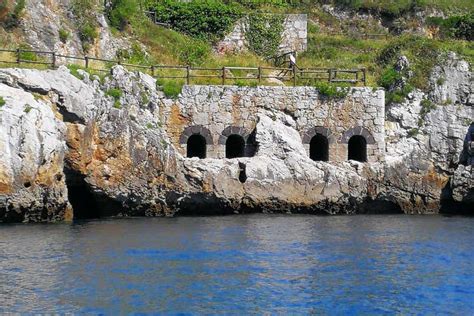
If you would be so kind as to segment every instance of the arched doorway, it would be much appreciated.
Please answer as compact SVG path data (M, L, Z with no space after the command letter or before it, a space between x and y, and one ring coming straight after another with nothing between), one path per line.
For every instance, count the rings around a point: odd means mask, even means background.
M362 136L358 135L354 135L349 139L348 146L348 158L349 160L353 160L361 162L366 162L367 160L367 143L366 139Z
M243 157L245 152L245 141L243 137L234 133L227 138L226 143L226 158L236 158Z
M189 137L187 141L187 157L190 158L197 157L201 159L207 158L206 157L206 140L202 135L198 134L194 134Z
M311 139L310 144L310 158L315 161L328 161L329 159L329 143L328 138L320 134L317 134Z

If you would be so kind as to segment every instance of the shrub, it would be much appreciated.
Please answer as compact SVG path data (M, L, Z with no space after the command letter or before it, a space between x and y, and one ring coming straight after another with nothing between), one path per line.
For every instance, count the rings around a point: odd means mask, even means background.
M386 102L389 103L400 103L404 102L407 97L413 90L413 86L409 84L405 84L405 86L401 89L400 89L390 92L386 94Z
M4 97L0 96L0 107L2 107L6 104L6 100L5 102Z
M206 43L202 41L194 40L185 40L181 48L178 52L178 56L180 61L188 65L195 65L200 64L210 55L211 51L210 47Z
M71 7L71 10L75 17L76 24L78 28L79 33L79 37L82 43L83 48L86 52L92 44L98 36L97 27L96 14L98 10L95 0L73 0Z
M246 33L246 37L248 41L250 50L261 56L268 57L276 55L281 39L281 35L283 31L283 24L284 18L280 15L267 15L256 14L248 16L248 27Z
M448 37L467 40L471 41L474 40L474 12L468 14L460 16L452 16L446 19L438 17L431 17L427 18L427 24L439 27L441 37Z
M97 30L95 25L93 23L89 22L80 27L79 32L79 37L83 43L83 47L86 51L98 36Z
M149 58L145 51L143 50L139 44L135 43L133 43L130 49L126 49L118 50L116 54L116 57L120 60L122 60L127 62L131 64L139 64L143 65L148 64L150 63Z
M67 65L67 67L72 75L81 80L84 80L84 76L78 72L78 70L83 68L78 65L74 64L69 64L71 65Z
M157 87L161 89L167 98L175 99L178 97L182 90L182 84L176 81L172 80L159 80L161 79L157 80Z
M106 95L111 97L115 99L113 100L119 100L122 95L123 94L121 90L117 88L112 88L108 90L107 89Z
M66 30L61 28L59 31L59 36L60 40L62 43L66 43L70 36L70 33Z
M156 13L157 19L161 22L170 24L172 28L186 34L200 38L215 41L223 37L230 29L241 15L241 10L233 3L226 4L218 0L196 1L184 2L186 1L163 0L155 2L152 8Z
M139 12L139 5L138 1L134 0L112 0L111 7L107 15L112 26L120 30L124 30L130 22L130 18L135 15Z
M411 137L415 137L419 132L419 129L418 128L414 128L410 130L407 133L408 137L413 138Z
M19 24L19 19L23 10L24 10L26 0L18 0L12 12L9 13L6 18L3 24L4 24L5 28L10 29L18 26ZM4 3L4 8L2 9L5 9L7 5L8 4Z
M321 95L327 97L331 99L343 98L347 96L349 91L348 87L339 86L325 82L317 82L315 85Z
M401 74L394 69L393 68L389 68L382 74L377 83L382 87L386 89L388 89L394 85L397 81L401 79Z
M24 113L28 114L26 113L28 113L33 109L31 105L27 104L25 104Z

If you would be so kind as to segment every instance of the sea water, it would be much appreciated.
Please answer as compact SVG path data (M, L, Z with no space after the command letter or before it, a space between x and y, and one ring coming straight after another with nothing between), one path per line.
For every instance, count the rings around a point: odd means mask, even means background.
M34 224L0 225L0 312L41 313L104 313L109 315L139 313L176 314L445 314L474 314L474 218L462 217L385 215L356 216L241 215L220 217L140 218L96 220L69 224Z

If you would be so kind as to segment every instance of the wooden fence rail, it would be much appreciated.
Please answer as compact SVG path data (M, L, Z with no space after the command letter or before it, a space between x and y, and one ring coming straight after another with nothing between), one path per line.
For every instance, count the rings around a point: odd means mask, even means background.
M145 65L124 63L120 60L115 60L105 59L87 56L82 57L65 55L50 51L44 51L24 49L4 49L0 48L0 53L4 53L11 54L11 60L5 60L3 55L0 56L0 64L19 65L24 64L33 65L33 64L46 66L54 69L63 64L75 64L87 69L102 72L109 72L112 65L121 65L125 67L139 69L143 72L149 73L153 77L157 79L178 79L182 80L187 84L191 84L194 79L204 78L211 79L216 79L220 84L233 83L237 80L244 80L256 82L261 85L264 79L275 79L290 82L295 86L299 84L308 84L315 81L325 81L330 83L361 84L366 85L367 81L366 68L354 69L314 68L300 68L294 65L291 67L263 67L265 66L251 67L227 66L218 68L202 67L195 67L187 65ZM93 61L101 63L100 65L92 65Z

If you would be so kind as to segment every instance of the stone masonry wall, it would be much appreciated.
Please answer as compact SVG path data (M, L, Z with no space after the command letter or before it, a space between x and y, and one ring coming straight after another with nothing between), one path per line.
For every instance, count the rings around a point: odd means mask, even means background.
M384 91L370 88L353 88L346 98L338 99L330 99L319 94L317 89L310 87L248 87L226 86L184 86L181 94L177 101L165 100L162 115L165 119L164 125L175 146L185 155L187 138L194 134L201 134L207 141L207 158L225 158L225 141L230 134L240 134L246 141L256 127L259 113L275 118L279 115L289 115L294 121L309 155L309 143L312 137L318 133L329 138L329 161L347 161L348 141L352 135L362 135L367 141L368 162L383 161L385 149L384 134L384 118L385 114L384 99Z
M307 14L290 14L285 17L281 41L278 49L278 53L285 53L293 51L303 52L307 49ZM245 34L247 29L245 17L237 22L232 31L221 41L217 45L217 50L219 53L240 52L247 49L247 42Z

